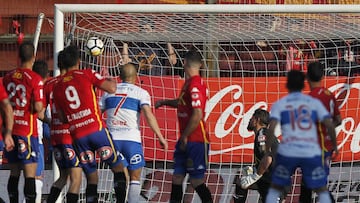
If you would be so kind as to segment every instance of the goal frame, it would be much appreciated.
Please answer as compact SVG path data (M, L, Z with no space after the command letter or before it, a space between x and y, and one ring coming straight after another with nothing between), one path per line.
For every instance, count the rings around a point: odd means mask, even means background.
M54 76L61 74L57 66L57 55L64 47L65 41L64 24L65 22L64 17L64 13L73 12L73 13L80 12L94 13L99 12L109 12L134 13L191 13L195 14L199 13L206 14L231 13L257 13L266 14L279 13L294 14L299 13L303 14L320 13L360 13L360 5L330 5L326 4L296 5L253 5L249 4L245 5L221 5L217 4L199 5L180 5L158 4L154 5L150 4L54 4L54 50L53 48L54 55ZM58 172L54 169L54 179L58 177Z
M111 12L134 13L205 13L209 14L224 13L261 13L265 14L276 13L303 13L307 14L314 13L360 13L360 4L356 5L318 4L298 5L292 4L284 4L280 5L274 4L271 5L265 4L260 5L256 4L248 4L244 5L240 4L235 5L231 4L219 5L221 4L208 4L204 5L200 4L188 4L184 5L176 4L55 4L54 7L54 64L54 77L60 74L57 64L57 55L64 47L64 12Z

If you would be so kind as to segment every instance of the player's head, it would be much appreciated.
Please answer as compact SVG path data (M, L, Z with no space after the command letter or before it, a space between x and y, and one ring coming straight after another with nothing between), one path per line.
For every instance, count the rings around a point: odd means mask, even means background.
M33 69L32 70L38 74L38 76L39 74L44 81L49 75L49 72L47 63L45 61L39 60L40 61L35 61L33 65Z
M184 57L184 67L187 68L200 68L202 64L202 58L201 54L197 51L193 50L191 50L187 52Z
M60 70L60 71L65 70L66 70L66 69L63 64L64 56L64 52L63 50L58 53L57 61L57 65Z
M303 72L296 70L292 70L287 73L287 81L286 86L289 91L290 92L301 91L304 87L305 76Z
M132 63L128 63L128 64L123 65L120 70L120 77L123 82L128 82L134 84L136 81L137 74L137 70L136 65Z
M257 109L256 109L251 118L248 124L247 129L247 130L251 131L256 130L256 129L259 125L261 127L268 126L269 122L269 112L263 109L259 109L261 108Z
M63 56L62 65L63 65L65 69L73 68L74 67L78 68L80 61L80 51L77 46L73 45L71 45L67 47L63 50Z
M309 81L313 82L317 82L321 81L322 78L324 73L324 65L319 62L311 62L313 63L309 63L308 66L307 74L306 76Z
M22 63L28 62L35 59L34 54L35 49L33 43L29 42L25 42L21 44L19 48L19 57Z

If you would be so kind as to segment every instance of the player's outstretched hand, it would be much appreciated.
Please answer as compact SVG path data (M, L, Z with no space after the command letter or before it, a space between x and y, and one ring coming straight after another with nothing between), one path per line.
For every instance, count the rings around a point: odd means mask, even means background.
M187 141L188 140L187 137L183 136L181 136L179 141L180 143L180 148L182 151L186 151Z
M240 182L242 188L245 189L246 189L251 185L258 181L262 176L257 174L258 173L253 173L253 174L241 177Z

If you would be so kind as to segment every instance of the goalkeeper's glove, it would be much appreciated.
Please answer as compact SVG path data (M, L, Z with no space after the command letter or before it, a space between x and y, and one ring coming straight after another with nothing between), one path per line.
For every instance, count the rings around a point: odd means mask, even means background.
M258 175L255 171L255 173L241 177L240 182L242 188L245 189L246 189L251 185L258 181L262 176L263 175Z
M247 167L243 167L242 170L242 176L246 176L250 175L254 173L254 170L256 173L256 168L254 168L251 166L245 166Z

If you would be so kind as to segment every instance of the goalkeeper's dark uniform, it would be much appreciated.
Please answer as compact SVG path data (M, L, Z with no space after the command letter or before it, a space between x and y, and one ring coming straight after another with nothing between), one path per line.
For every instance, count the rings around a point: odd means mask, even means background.
M265 202L267 193L270 187L271 181L271 176L272 164L271 164L268 169L262 176L260 179L253 184L247 189L243 189L240 185L236 184L235 194L233 200L234 198L234 203L245 203L246 201L247 196L248 192L248 189L258 190L260 194L260 201L258 202ZM264 156L265 154L265 145L267 133L267 128L264 127L255 132L254 147L254 164L255 162L254 168L258 168L260 164L260 162ZM271 156L272 156L274 160L274 151L275 153L278 145L278 143L277 139L273 139L275 140L273 144L272 145L272 152Z

